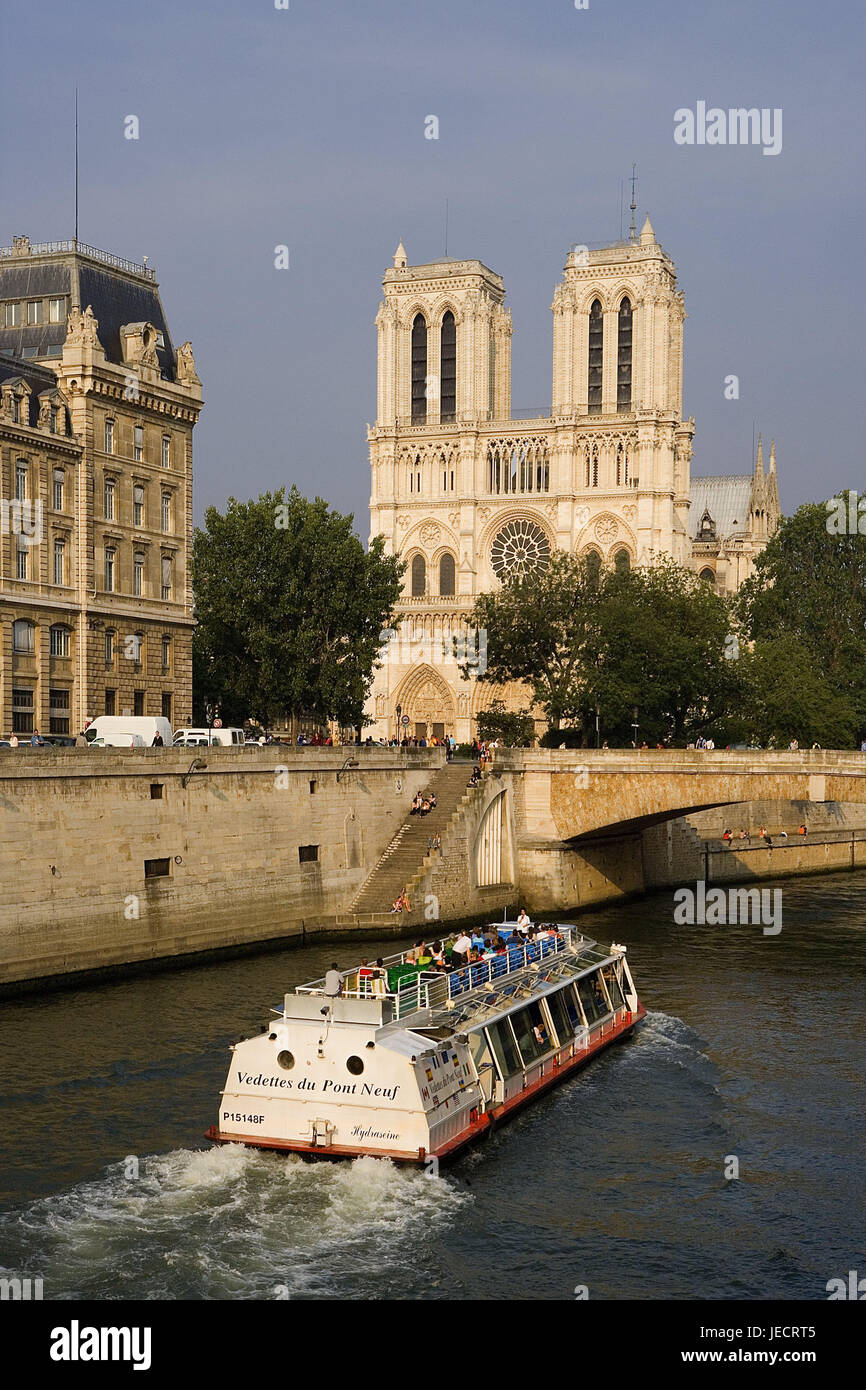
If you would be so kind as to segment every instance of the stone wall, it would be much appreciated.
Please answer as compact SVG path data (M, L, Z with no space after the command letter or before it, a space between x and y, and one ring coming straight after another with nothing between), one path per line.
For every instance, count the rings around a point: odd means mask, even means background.
M443 757L442 750L271 748L103 750L0 750L0 868L4 887L0 904L0 985L321 931L335 923L401 823L415 792L426 786ZM195 751L207 767L187 777ZM145 861L159 861L163 876L149 877ZM316 858L300 858L300 847L317 846ZM358 764L341 772L348 755Z

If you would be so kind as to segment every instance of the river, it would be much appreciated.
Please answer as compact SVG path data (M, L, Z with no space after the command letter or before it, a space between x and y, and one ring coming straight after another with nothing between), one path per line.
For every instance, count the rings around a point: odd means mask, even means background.
M766 936L759 926L676 926L671 892L580 916L580 927L600 940L625 942L648 1017L633 1040L611 1049L437 1178L371 1158L335 1165L208 1144L202 1133L215 1119L231 1041L257 1030L286 988L320 974L335 955L345 967L377 946L316 947L226 961L1 1004L0 1015L4 1081L0 1112L0 1265L13 1274L43 1277L45 1299L571 1298L585 1288L590 1298L826 1299L826 1281L865 1266L861 1214L866 1203L864 975L866 971L866 872L785 881L782 932Z

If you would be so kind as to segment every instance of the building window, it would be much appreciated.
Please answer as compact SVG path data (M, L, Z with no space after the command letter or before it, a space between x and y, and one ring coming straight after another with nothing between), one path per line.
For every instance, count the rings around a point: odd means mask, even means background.
M631 408L632 340L633 315L630 300L626 297L620 305L618 319L617 386L617 411L626 412Z
M454 315L448 310L443 317L441 328L440 347L440 420L445 421L454 421L456 406L456 329Z
M106 454L113 455L115 451L115 421L108 417L105 422L104 443L104 451Z
M29 551L27 546L25 537L21 534L17 535L16 577L20 580L28 580L28 561Z
M104 659L106 667L113 667L115 659L115 650L116 652L115 642L116 634L114 629L106 629L104 636Z
M133 457L134 461L143 461L143 426L134 426L133 437Z
M16 500L22 501L27 499L28 491L28 474L29 472L27 463L19 459L16 464L15 485L15 492Z
M599 453L597 445L593 445L591 455L591 473L590 480L592 488L597 488L599 484Z
M105 549L105 582L104 586L106 592L113 592L115 587L115 557L116 553L114 548L109 547Z
M65 310L65 298L53 298L49 300L49 323L60 323L64 322L66 317Z
M427 375L427 326L424 316L418 313L413 322L411 340L411 415L412 423L425 423L427 414L426 379Z
M30 301L27 306L27 322L29 326L42 323L42 301Z
M15 620L12 625L12 646L13 652L24 654L34 654L34 643L35 625L30 620Z
M550 467L546 444L533 439L499 441L490 445L488 451L488 491L494 494L548 492L550 485Z
M12 417L13 423L21 423L21 404L20 397L16 394L14 394L12 402Z
M104 515L106 520L115 520L115 493L116 485L113 479L106 478L104 482Z
M439 592L441 596L453 596L455 592L455 564L454 557L449 553L444 553L440 559L439 572Z
M134 717L144 717L145 713L145 692L142 690L134 690Z
M49 428L51 433L56 434L58 431L58 424L59 416L57 404L51 404L49 407Z
M415 493L420 496L422 475L420 466L421 460L419 454L413 463L410 463L409 472L409 486L410 494Z
M66 581L65 572L65 551L66 547L64 539L55 539L54 543L53 566L54 570L53 581L55 585L65 585Z
M171 441L169 435L162 435L161 462L163 468L170 468L171 464Z
M303 863L308 862L317 862L319 855L319 845L306 845L299 847L298 851L299 855L299 862Z
M162 717L166 719L171 723L172 717L172 693L163 691L161 697L161 709Z
M34 692L32 688L24 687L13 687L12 696L12 730L17 734L33 734L33 724Z
M614 556L614 564L615 570L619 573L626 573L630 570L631 562L629 552L625 549L619 549Z
M144 861L144 875L146 879L151 878L170 877L170 858L162 858L160 859L152 859Z
M163 635L161 640L162 658L162 668L163 672L169 671L171 666L171 637L167 635Z
M170 556L163 556L161 562L161 599L165 601L170 601L172 597L173 578L172 575L172 560Z
M700 573L700 579L710 585L714 585L716 581L716 577L714 571L709 568L704 568Z
M163 532L170 532L172 528L171 521L171 508L172 498L170 493L163 492L161 498L161 526Z
M104 713L108 716L114 716L116 711L116 691L113 689L105 689L105 708Z
M426 592L426 561L423 555L417 554L412 558L411 571L411 596L416 597L424 596Z
M133 489L133 525L141 528L144 524L144 487L140 485L135 485Z
M16 327L21 325L21 305L18 303L7 303L5 307L5 321L6 327Z
M56 511L64 511L64 492L65 474L63 469L55 469L53 473L53 490L52 497L53 509Z
M49 692L49 733L60 735L68 735L70 731L70 689L59 689L52 688Z
M68 658L70 654L70 629L63 624L55 624L50 627L50 656L55 657Z
M133 595L140 597L144 595L145 573L145 555L141 552L135 552L133 559Z
M603 316L601 303L596 298L591 306L589 318L588 398L588 413L593 414L601 413L602 405L603 326Z
M586 556L586 568L588 578L592 587L597 587L600 580L601 566L601 555L596 551L589 551Z
M628 486L630 481L629 474L629 461L627 449L621 443L617 445L616 462L616 478L617 486Z
M150 786L150 799L163 799L163 784L153 783Z

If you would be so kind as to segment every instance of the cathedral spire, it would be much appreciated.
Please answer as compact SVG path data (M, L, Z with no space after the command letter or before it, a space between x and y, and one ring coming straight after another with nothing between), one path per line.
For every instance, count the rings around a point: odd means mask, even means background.
M759 433L755 466L755 476L763 478L764 474L763 460L762 437L761 433Z
M393 263L395 268L406 268L407 264L407 256L401 239L394 255Z
M770 459L770 473L776 473L776 464L775 441L771 440Z
M644 245L650 244L651 245L655 243L655 234L648 214L647 213L640 235L640 243Z

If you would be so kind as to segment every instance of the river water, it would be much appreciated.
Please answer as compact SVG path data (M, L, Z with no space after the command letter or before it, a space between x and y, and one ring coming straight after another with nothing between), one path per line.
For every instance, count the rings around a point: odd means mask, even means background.
M331 1164L208 1144L202 1133L215 1119L231 1041L257 1030L285 989L321 973L336 954L345 967L359 958L358 947L293 950L90 987L0 1005L0 1042L4 1079L0 1104L0 1265L12 1273L44 1278L44 1298L257 1299L280 1298L572 1298L582 1285L591 1298L827 1298L826 1281L866 1267L862 1215L866 1202L864 976L866 972L866 873L851 873L784 882L782 932L765 936L760 926L675 926L671 893L580 916L580 927L600 940L625 942L648 1017L634 1039L609 1051L437 1178L373 1159Z

